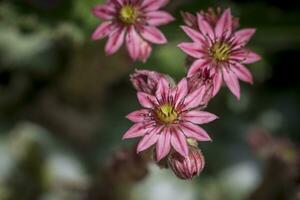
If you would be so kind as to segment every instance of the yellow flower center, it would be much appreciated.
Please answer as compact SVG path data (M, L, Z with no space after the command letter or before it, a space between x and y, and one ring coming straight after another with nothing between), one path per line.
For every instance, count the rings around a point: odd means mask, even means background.
M224 61L228 60L230 53L231 48L227 43L221 42L216 42L212 47L210 51L210 55L212 56L214 60L219 61Z
M138 12L136 8L130 5L126 5L121 8L119 13L119 17L121 21L127 24L132 24L136 22L138 16Z
M178 117L178 115L173 106L169 104L165 104L161 106L160 107L156 112L156 115L159 121L164 124L170 124L176 121Z

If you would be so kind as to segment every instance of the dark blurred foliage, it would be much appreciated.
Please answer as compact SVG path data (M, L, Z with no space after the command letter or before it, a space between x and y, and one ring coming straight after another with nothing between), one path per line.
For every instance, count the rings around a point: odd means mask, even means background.
M151 57L147 63L132 63L124 48L112 56L106 56L103 49L105 41L92 42L89 36L100 21L89 13L92 7L103 2L99 0L1 0L0 6L0 200L28 200L125 199L180 199L191 200L195 199L212 200L224 199L233 200L247 199L278 200L300 200L299 151L299 113L300 109L299 82L300 28L300 6L298 1L282 0L188 1L173 0L166 8L177 18L176 22L161 28L167 36L169 43L162 46L156 46ZM138 107L135 92L129 80L129 75L135 68L156 70L170 75L177 79L185 75L185 55L176 46L179 42L188 40L179 27L183 22L179 14L181 10L195 12L211 6L231 7L234 15L240 18L241 27L257 27L257 32L248 46L263 56L263 60L249 67L254 76L254 85L241 84L242 90L241 99L238 103L225 87L206 109L220 116L219 120L204 127L212 136L214 142L199 144L206 159L206 166L200 177L188 182L181 181L167 171L151 165L147 167L147 155L143 157L137 156L131 149L135 142L121 141L121 136L131 124L123 116ZM256 138L249 141L249 134L253 133L253 127L257 127L256 132L263 130L270 135L272 145L258 142L258 147L267 146L263 151L252 143Z

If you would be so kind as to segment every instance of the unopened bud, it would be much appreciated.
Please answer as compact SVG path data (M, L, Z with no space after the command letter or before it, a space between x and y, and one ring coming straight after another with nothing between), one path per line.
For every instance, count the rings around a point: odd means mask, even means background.
M192 76L188 78L188 87L189 93L191 93L197 89L198 89L201 87L203 87L204 91L205 91L202 97L202 101L204 105L208 104L208 103L213 96L213 77L211 74L210 70L206 69L208 68L204 68L200 70Z
M130 76L130 79L133 85L137 91L145 92L149 94L153 94L155 93L157 84L160 79L160 78L164 77L164 75L154 71L144 70L136 70L135 73Z
M169 166L175 174L175 175L181 179L191 179L196 176L200 176L199 175L202 171L205 165L205 160L203 155L200 149L196 147L192 146L190 146L189 150L189 154L186 158L182 156L176 152L174 152L169 155L168 162Z

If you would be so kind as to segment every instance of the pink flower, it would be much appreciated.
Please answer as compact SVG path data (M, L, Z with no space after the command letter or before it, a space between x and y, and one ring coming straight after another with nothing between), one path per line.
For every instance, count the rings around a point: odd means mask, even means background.
M216 119L217 117L213 114L198 110L197 107L203 103L204 88L200 88L188 94L188 84L185 78L180 81L176 87L170 87L169 83L165 78L161 78L158 83L156 92L153 96L144 92L138 92L137 95L139 101L143 108L143 109L135 111L126 116L128 119L135 123L124 135L123 139L142 137L137 147L137 153L145 150L156 144L156 159L158 161L165 157L173 149L181 155L185 157L189 154L187 139L190 138L200 141L210 141L211 139L205 130L196 125L207 123Z
M216 9L210 8L209 7L207 11L202 10L201 9L199 13L211 26L215 26L216 25L218 20L222 14L223 12L223 10L219 7ZM188 12L181 12L182 17L186 25L195 29L198 29L197 16L194 15ZM232 16L232 29L236 30L239 26L239 19L235 17Z
M148 58L152 50L151 43L158 44L163 44L167 42L167 40L164 35L156 26L164 25L174 20L174 19L168 12L157 10L159 9L167 4L169 0L108 0L106 4L96 6L92 11L95 16L105 21L97 27L92 36L93 41L107 37L109 37L105 47L106 53L110 55L116 52L122 45L125 39L126 46L130 56L134 60L140 60L145 62Z
M239 99L240 97L240 87L238 79L247 82L251 84L253 82L251 73L244 65L256 62L256 61L260 60L260 56L250 50L245 48L245 46L255 32L255 29L249 28L236 31L233 30L233 26L232 17L230 9L226 9L217 21L215 25L208 22L204 16L199 13L197 15L197 30L187 26L182 26L183 31L194 41L192 42L179 44L179 47L186 53L196 59L191 66L188 72L188 77L192 76L200 70L207 68L213 77L214 86L213 95L216 95L220 88L224 80L231 92Z
M170 154L168 158L168 162L169 166L175 174L178 177L182 179L191 179L196 176L200 176L198 175L203 171L205 164L205 160L201 150L196 147L190 146L190 149L189 154L187 157L183 157L177 153L175 152Z

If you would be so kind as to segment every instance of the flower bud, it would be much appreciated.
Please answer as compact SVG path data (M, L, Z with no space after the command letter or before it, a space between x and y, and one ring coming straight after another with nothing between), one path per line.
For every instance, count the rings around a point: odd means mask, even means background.
M192 146L190 146L189 150L189 154L186 158L182 156L176 152L174 152L169 155L168 162L169 166L178 178L183 179L191 179L195 176L198 176L202 171L205 165L205 160L203 155L201 151L198 147Z
M210 100L213 96L213 77L214 76L210 75L210 71L206 68L205 68L200 71L196 73L192 76L188 78L188 89L189 93L191 93L197 89L201 87L203 87L205 91L202 98L204 99L202 101L204 105L207 105Z
M133 85L137 91L145 92L149 94L153 94L155 93L157 84L160 78L164 77L164 75L154 71L144 70L136 70L135 73L130 76L130 79Z
M181 15L185 24L188 26L193 28L196 29L198 28L197 20L196 16L191 13L187 12L181 12Z
M215 25L216 27L217 22L221 16L224 10L223 9L219 7L215 8L211 8L211 7L206 10L207 11L202 10L199 12L210 25L214 27ZM232 17L232 27L234 30L238 28L239 26L239 19L235 17Z
M197 13L200 15L213 27L215 27L224 10L219 7L215 8L209 8L206 10L201 10ZM187 12L181 12L181 15L185 24L186 25L194 29L199 29L197 22L197 17L191 13ZM239 19L235 17L232 17L232 27L234 30L238 28L239 26Z

